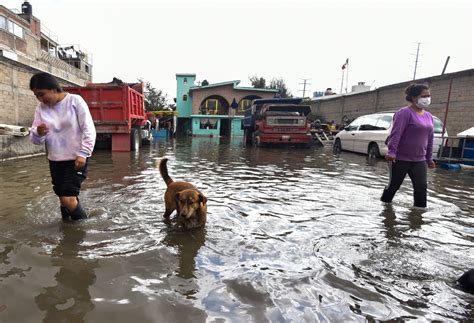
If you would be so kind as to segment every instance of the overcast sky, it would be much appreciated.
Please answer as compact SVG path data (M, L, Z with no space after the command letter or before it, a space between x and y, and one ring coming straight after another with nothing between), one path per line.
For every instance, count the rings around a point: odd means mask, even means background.
M62 44L79 44L93 54L93 81L98 82L111 81L114 76L126 82L134 82L139 78L150 81L154 87L161 89L172 98L176 96L175 73L196 73L198 81L206 79L211 83L241 79L241 86L250 86L249 76L257 75L269 80L274 77L283 78L294 95L302 95L303 79L307 79L306 96L329 87L340 93L342 72L341 67L349 57L349 88L358 82L365 82L373 88L413 79L417 44L421 42L417 74L419 78L441 74L447 56L451 56L446 73L473 68L473 4L468 0L422 1L413 0L379 1L240 0L193 1L189 0L156 1L124 0L120 1L82 0L31 0L34 15L46 26L54 32ZM5 7L20 9L23 1L0 0Z

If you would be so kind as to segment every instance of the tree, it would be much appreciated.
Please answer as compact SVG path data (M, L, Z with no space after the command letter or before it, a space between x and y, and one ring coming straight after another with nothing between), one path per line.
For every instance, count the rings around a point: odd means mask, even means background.
M148 111L159 111L163 110L166 106L167 96L168 95L164 94L162 90L159 90L153 87L150 82L144 82L145 84L145 91L144 95L145 103L145 110ZM142 82L144 81L139 80Z
M287 86L285 82L282 78L273 78L270 83L269 87L267 88L273 89L277 89L279 92L281 98L290 98L293 96L292 95Z
M201 86L208 86L209 84L209 83L206 79L202 81Z
M256 76L258 75L254 75L250 77L249 76L249 81L250 80L253 87L256 88L266 88L266 82L265 78L261 77Z

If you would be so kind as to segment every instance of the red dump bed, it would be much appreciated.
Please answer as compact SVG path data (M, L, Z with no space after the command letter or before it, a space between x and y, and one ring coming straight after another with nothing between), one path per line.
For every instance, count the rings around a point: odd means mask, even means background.
M89 84L84 87L64 87L64 91L82 96L88 105L98 133L130 133L132 126L139 125L146 119L143 92L141 83L136 84L132 87L125 83L123 85L109 84Z

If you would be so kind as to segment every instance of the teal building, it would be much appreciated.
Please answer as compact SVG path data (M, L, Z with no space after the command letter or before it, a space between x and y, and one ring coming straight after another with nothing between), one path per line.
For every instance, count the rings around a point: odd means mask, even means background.
M196 74L184 74L176 74L177 87L176 104L176 111L178 115L178 119L177 132L195 136L226 137L236 137L243 136L244 133L242 124L245 110L250 108L252 101L256 99L271 98L278 92L276 89L264 89L248 87L239 87L239 80L209 84L207 81L196 84Z

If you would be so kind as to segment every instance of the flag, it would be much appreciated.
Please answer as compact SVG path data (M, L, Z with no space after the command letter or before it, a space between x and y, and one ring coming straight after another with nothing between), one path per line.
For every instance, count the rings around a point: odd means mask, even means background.
M348 57L345 62L342 66L342 70L344 70L347 66L349 61Z

